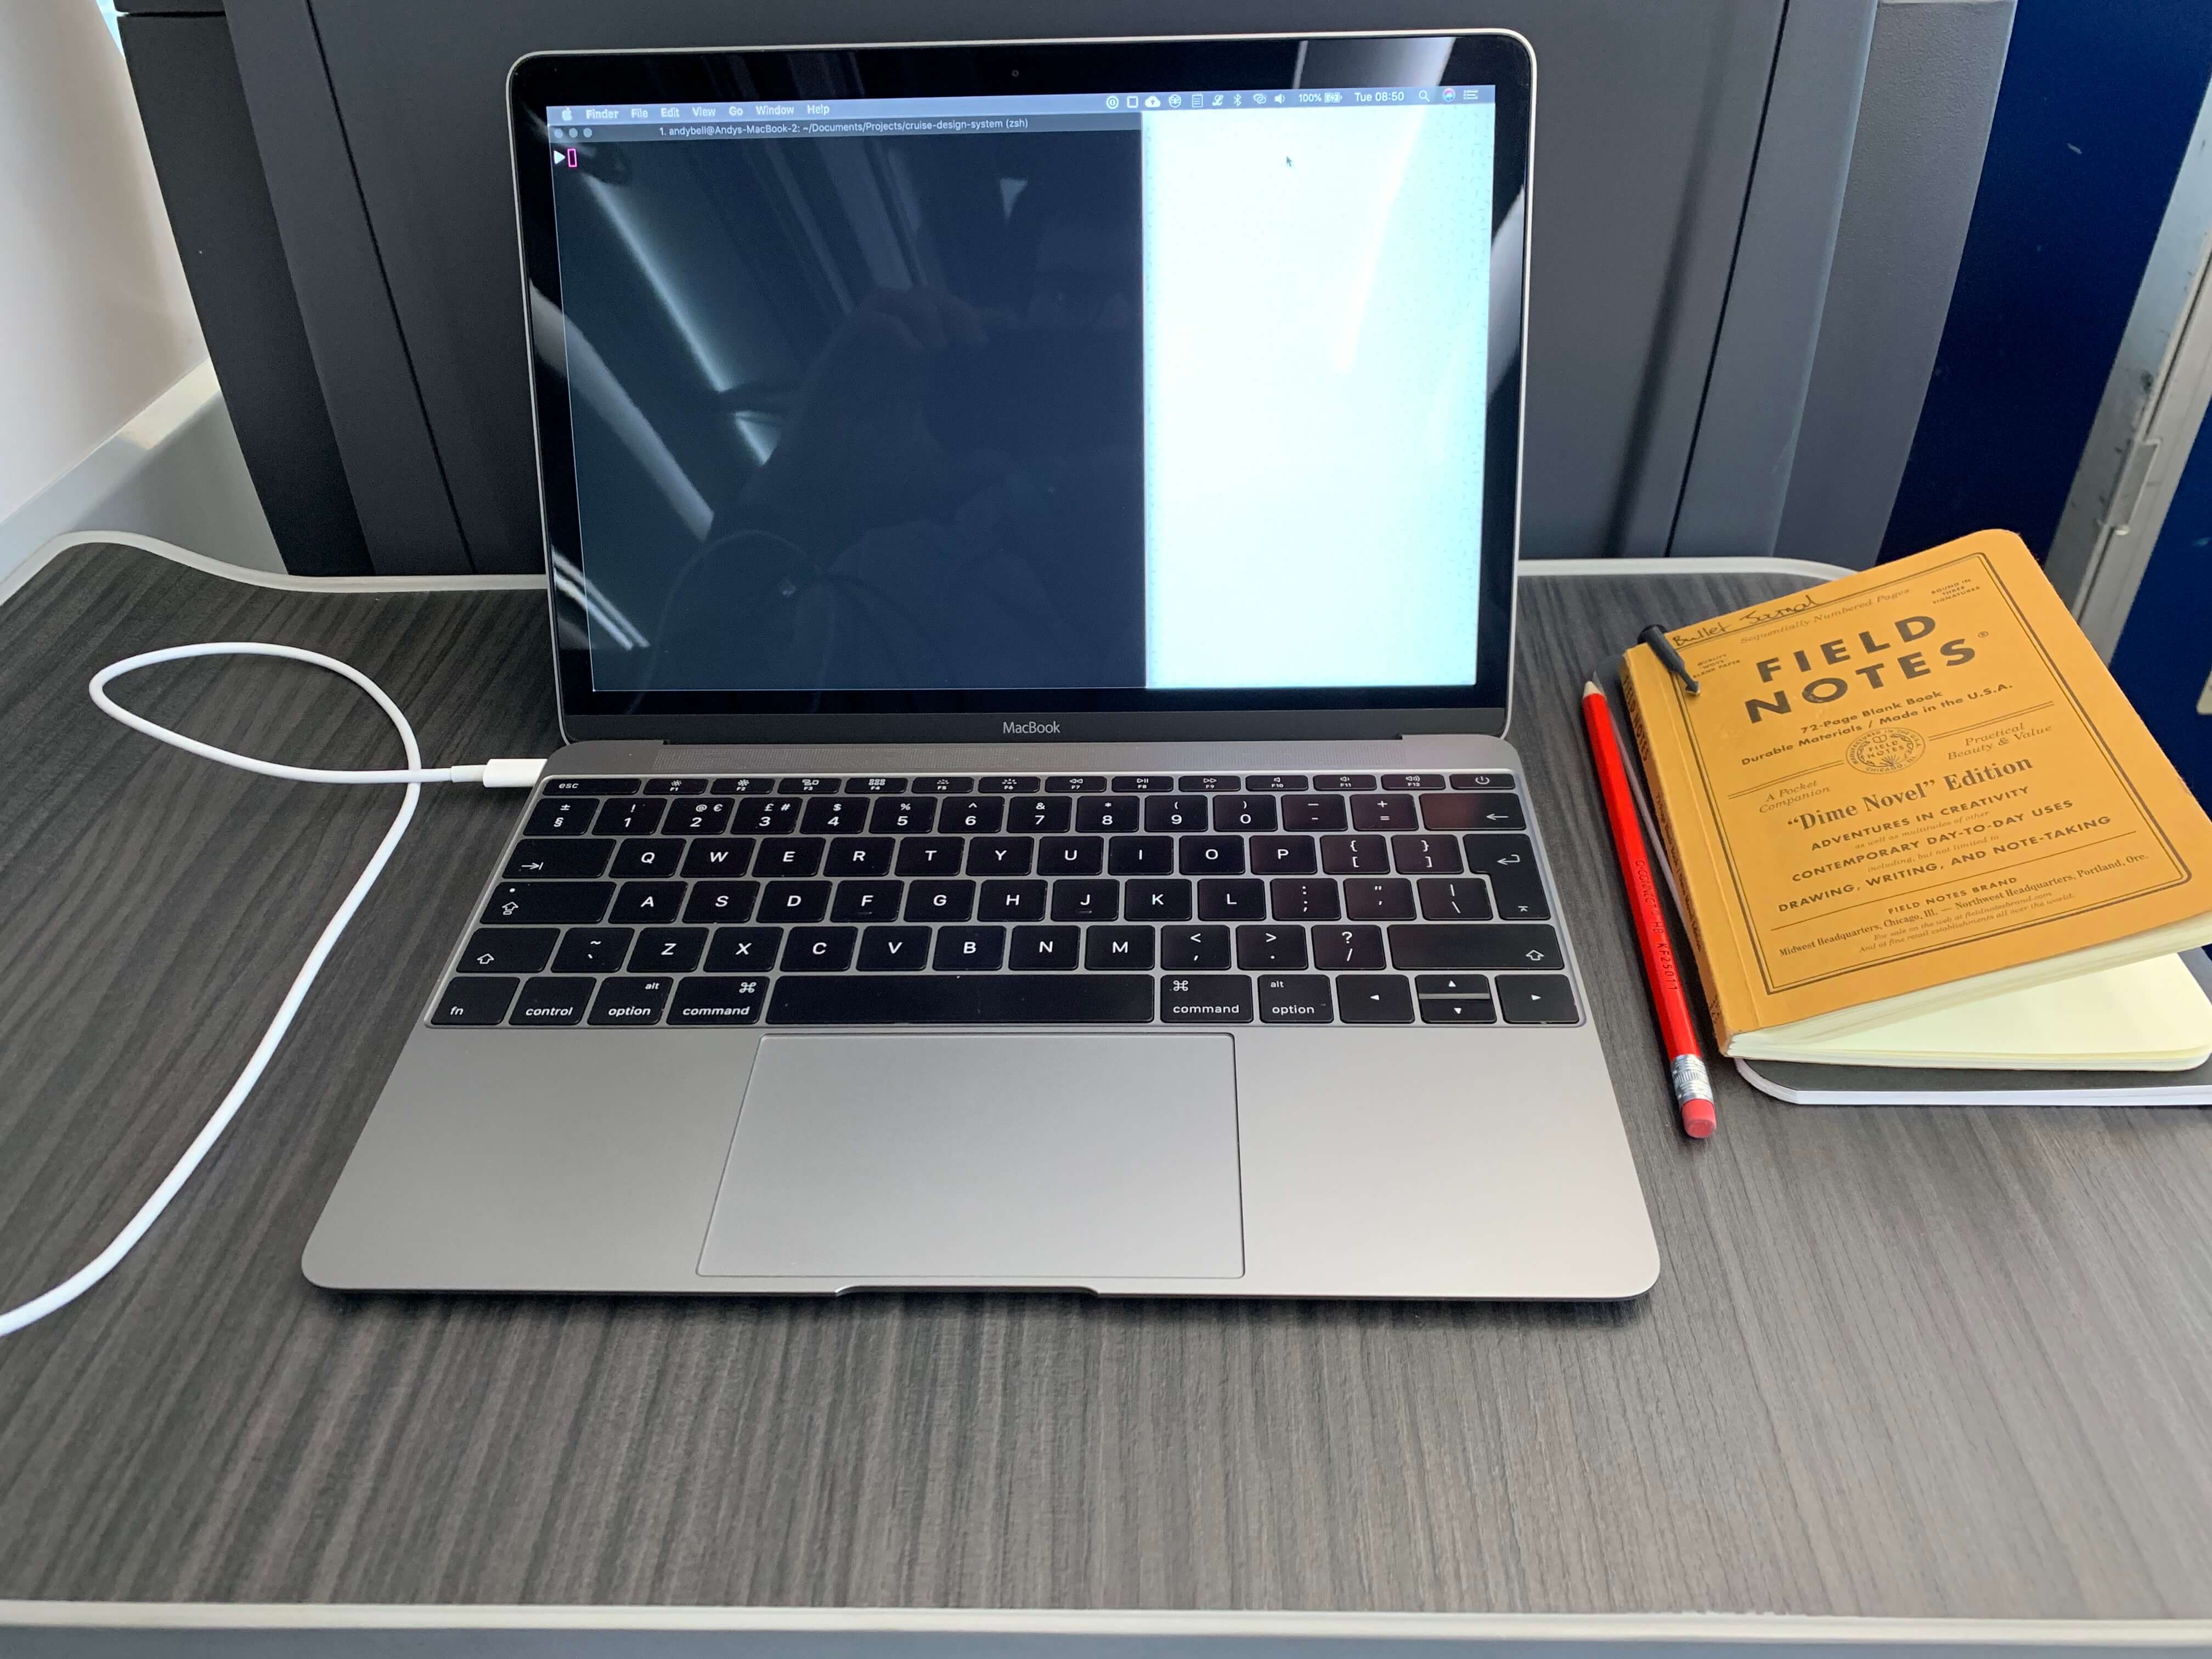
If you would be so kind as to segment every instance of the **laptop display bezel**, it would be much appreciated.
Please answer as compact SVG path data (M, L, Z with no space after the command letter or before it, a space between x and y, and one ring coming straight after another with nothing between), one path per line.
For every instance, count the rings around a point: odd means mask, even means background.
M535 337L539 305L561 303L545 109L567 103L647 101L694 102L799 95L832 57L852 96L902 97L1283 88L1297 86L1310 41L1328 42L1333 64L1358 59L1336 47L1450 39L1445 67L1429 84L1496 88L1494 222L1521 226L1520 257L1494 258L1492 279L1515 290L1492 298L1491 352L1511 355L1492 392L1487 425L1475 683L1470 685L1178 690L1128 687L1040 690L611 691L594 689L582 593L556 574L547 592L560 718L567 739L654 739L680 743L998 741L1012 737L1088 741L1370 737L1436 732L1501 734L1507 722L1520 505L1529 172L1535 65L1526 40L1507 30L1480 30L664 52L559 52L526 56L509 73L508 106L543 530L549 548L580 546L568 384ZM1404 53L1377 52L1398 76ZM1305 84L1352 85L1338 76Z

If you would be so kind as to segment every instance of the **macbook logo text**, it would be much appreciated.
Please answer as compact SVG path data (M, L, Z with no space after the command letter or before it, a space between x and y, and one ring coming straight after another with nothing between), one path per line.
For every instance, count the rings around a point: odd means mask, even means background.
M1034 736L1059 735L1060 723L1056 720L1049 721L1030 720L1018 721L1010 720L1002 722L1002 734L1008 736Z

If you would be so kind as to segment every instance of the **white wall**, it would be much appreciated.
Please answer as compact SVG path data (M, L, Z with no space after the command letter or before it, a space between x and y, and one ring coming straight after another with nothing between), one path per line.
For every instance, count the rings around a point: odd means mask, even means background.
M124 68L114 41L93 0L0 0L0 519L3 520L78 465L206 357Z

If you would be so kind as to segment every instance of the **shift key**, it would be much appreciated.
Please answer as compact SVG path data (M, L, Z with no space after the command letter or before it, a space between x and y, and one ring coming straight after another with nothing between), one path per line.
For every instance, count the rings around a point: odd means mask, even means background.
M503 882L495 885L481 918L483 922L517 925L562 923L586 924L601 921L616 889L614 883L600 881L533 881L519 883Z
M1393 965L1401 969L1564 969L1565 959L1555 928L1546 925L1502 923L1396 925L1388 928Z

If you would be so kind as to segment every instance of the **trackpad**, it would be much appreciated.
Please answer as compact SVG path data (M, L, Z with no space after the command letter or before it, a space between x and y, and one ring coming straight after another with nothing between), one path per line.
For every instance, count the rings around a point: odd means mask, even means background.
M1243 1273L1233 1041L1222 1034L767 1036L759 1045L699 1267L702 1275L1081 1284L1105 1278L1235 1278Z

